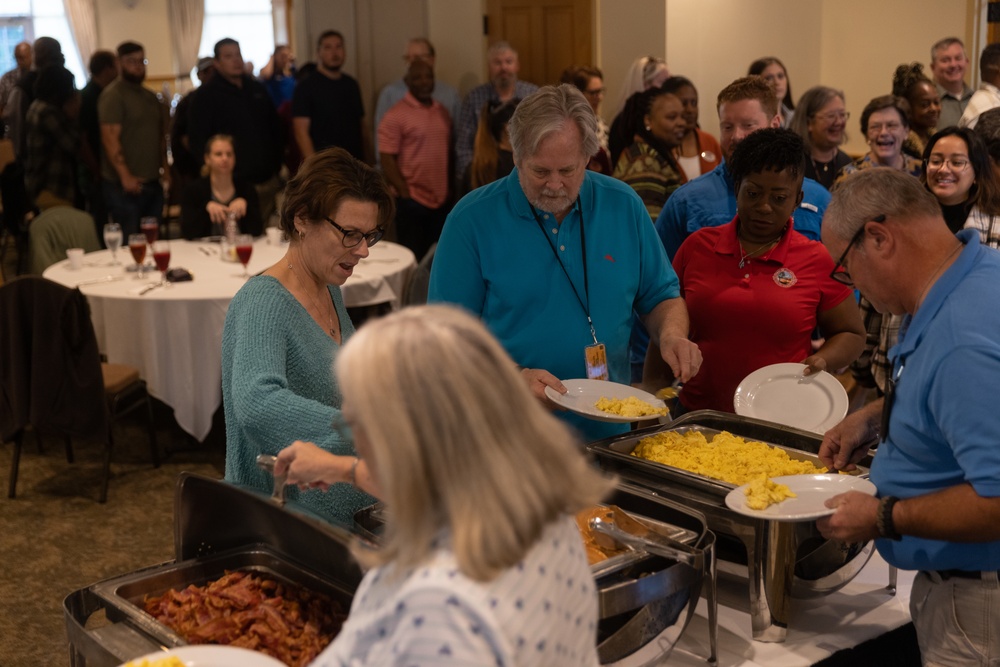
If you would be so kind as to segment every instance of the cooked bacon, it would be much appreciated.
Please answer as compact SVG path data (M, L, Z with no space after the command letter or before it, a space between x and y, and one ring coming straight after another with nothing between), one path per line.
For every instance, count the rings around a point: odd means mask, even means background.
M145 611L172 629L191 644L227 644L261 651L292 667L301 667L311 662L339 632L346 616L338 604L327 596L246 571L227 571L224 576L203 586L190 585L181 591L172 589L157 597L147 597L144 602Z

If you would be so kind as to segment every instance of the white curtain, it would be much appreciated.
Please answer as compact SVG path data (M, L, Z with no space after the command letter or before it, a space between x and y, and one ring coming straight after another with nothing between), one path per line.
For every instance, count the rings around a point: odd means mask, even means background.
M98 48L98 36L96 16L95 0L63 0L63 2L67 17L81 61L86 69L91 56ZM85 82L81 82L79 87Z
M204 17L204 0L168 0L168 8L171 30L172 45L179 70L179 78L184 79L188 78L190 72L197 64L199 56L198 50L201 42Z

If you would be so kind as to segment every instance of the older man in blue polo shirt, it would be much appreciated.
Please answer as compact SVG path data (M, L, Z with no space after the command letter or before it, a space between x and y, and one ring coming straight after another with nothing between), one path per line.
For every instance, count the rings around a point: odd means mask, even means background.
M824 219L823 240L839 265L830 276L859 290L880 311L904 316L898 341L889 351L892 372L885 397L850 415L826 433L819 454L824 463L837 470L853 468L876 436L880 441L870 473L879 495L878 499L854 491L826 501L837 512L817 523L824 536L853 543L875 538L878 550L890 565L917 571L909 602L924 665L1000 665L1000 582L1000 412L996 405L1000 381L1000 253L981 245L975 229L951 235L934 198L915 179L894 169L873 169L856 175L837 188Z
M536 396L544 400L544 388L567 391L559 378L587 378L586 355L601 343L605 347L609 380L629 383L628 344L633 307L642 317L676 376L686 380L697 372L702 358L696 346L688 340L687 310L679 295L677 279L656 236L642 202L632 189L617 180L585 170L588 160L597 149L596 117L582 94L573 86L546 87L522 100L508 126L516 169L508 176L465 196L448 216L434 259L429 291L429 300L455 303L479 315L519 365ZM566 415L589 440L627 431L626 426L582 420Z

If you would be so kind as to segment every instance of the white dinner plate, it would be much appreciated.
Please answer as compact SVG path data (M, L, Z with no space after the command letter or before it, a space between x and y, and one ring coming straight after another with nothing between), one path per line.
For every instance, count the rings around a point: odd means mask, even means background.
M796 363L781 363L764 367L747 375L740 383L734 395L734 407L736 414L774 422L822 434L837 424L846 416L849 405L847 392L836 378L825 371L804 376L805 365Z
M669 419L669 414L665 417L652 416L644 417L627 417L616 415L599 410L594 406L601 397L612 399L623 399L633 396L658 408L666 407L664 402L647 392L622 384L608 381L585 379L570 379L562 381L567 390L567 394L561 394L549 387L545 387L545 395L559 406L588 418L600 421L619 423L627 423L651 419Z
M170 657L176 657L183 661L186 667L285 667L283 663L271 657L260 652L242 648L220 645L190 645L152 653L129 661L134 664L141 664L143 660L153 661L160 660ZM128 662L120 666L124 667Z
M831 474L815 474L813 475L791 475L771 478L773 482L786 485L797 497L785 499L762 510L751 509L745 505L747 484L730 491L725 498L726 505L735 512L755 518L779 521L806 521L833 514L835 510L825 506L825 501L833 496L853 490L875 496L876 486L866 479L849 475Z

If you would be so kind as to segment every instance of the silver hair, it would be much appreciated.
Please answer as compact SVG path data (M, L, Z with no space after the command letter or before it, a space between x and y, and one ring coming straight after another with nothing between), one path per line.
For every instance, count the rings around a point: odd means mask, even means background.
M517 55L517 51L508 41L497 41L490 46L488 50L487 57L490 58L500 53L509 51Z
M824 230L843 240L848 240L867 222L881 216L888 218L904 219L916 217L941 216L940 207L935 197L916 179L902 171L891 169L868 169L856 173L846 179L835 189L822 221L822 226Z
M801 137L807 149L811 148L811 140L809 130L809 123L814 116L834 98L838 98L842 101L847 102L843 91L825 86L815 86L804 93L799 100L789 128ZM843 143L847 143L848 137L845 129Z
M599 142L597 136L597 118L583 94L574 86L566 84L555 86L545 86L521 101L508 124L508 131L515 163L536 153L539 145L549 134L563 130L568 122L575 123L581 134L581 154L589 159L599 150Z

